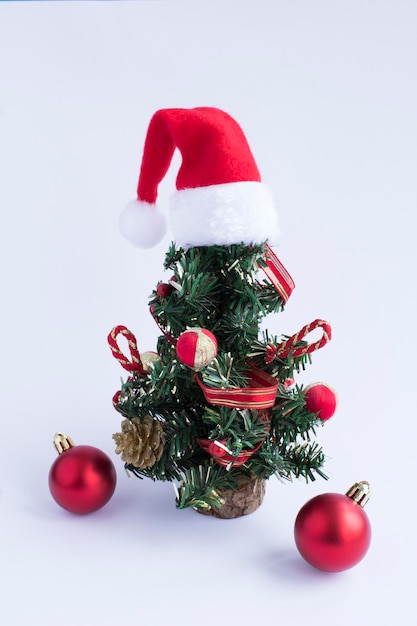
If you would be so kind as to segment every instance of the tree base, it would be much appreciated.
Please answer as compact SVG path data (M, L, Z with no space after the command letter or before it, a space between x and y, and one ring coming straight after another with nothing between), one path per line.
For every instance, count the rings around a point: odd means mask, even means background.
M224 499L224 503L221 508L213 506L208 510L196 509L199 513L212 516L217 518L228 519L237 518L254 512L262 503L265 493L265 480L257 478L242 485L236 491L232 490L224 490L221 495Z

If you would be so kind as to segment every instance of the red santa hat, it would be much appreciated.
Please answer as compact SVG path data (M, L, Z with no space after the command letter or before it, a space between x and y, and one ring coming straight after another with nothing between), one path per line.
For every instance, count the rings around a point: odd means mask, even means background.
M261 181L260 174L244 133L235 120L221 109L208 107L200 107L191 109L165 109L157 111L151 119L146 137L137 190L137 198L126 206L120 217L120 228L124 236L136 246L148 248L157 244L166 233L166 219L156 205L158 186L168 171L175 149L178 148L182 156L182 162L176 180L176 190L170 201L170 229L176 243L185 248L196 246L227 245L238 243L253 244L276 240L278 232L277 214L270 190Z

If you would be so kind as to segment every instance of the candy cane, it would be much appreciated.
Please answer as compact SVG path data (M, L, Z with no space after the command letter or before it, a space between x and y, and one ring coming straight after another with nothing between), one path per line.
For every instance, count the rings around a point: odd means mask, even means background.
M128 371L138 373L144 375L146 372L143 367L137 345L136 339L133 333L124 326L120 325L115 327L114 327L108 336L108 340L113 356L117 359L124 369ZM126 357L120 349L117 343L117 337L122 334L127 340L131 356L131 361Z
M117 411L117 406L118 406L121 393L121 391L119 390L113 395L112 402L114 407Z
M313 352L321 348L329 342L331 338L331 327L329 323L319 319L318 319L306 325L297 333L282 343L277 346L276 356L283 358L287 358L290 354L294 357L299 357ZM294 346L301 341L311 332L318 328L322 328L323 332L322 337L317 341L294 349Z

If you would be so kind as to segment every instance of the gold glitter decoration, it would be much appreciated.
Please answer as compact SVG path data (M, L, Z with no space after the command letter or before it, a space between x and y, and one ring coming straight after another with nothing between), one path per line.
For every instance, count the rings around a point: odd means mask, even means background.
M162 426L160 422L147 415L141 420L134 418L130 421L126 419L122 422L121 426L122 432L113 434L113 438L116 443L116 453L121 455L121 458L124 462L140 469L145 469L153 466L162 456L164 444L164 435Z

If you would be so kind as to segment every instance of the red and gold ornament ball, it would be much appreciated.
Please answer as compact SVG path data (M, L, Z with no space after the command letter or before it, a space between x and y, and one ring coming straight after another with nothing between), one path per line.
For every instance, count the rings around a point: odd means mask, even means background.
M104 506L109 501L113 494L116 486L116 472L113 462L103 451L95 447L87 445L75 445L69 436L59 433L55 436L54 443L59 455L51 466L49 474L49 489L54 500L63 508L75 514L87 514L96 511Z
M371 539L371 528L369 520L363 508L369 498L369 484L364 481L354 485L346 494L334 493L327 493L316 496L307 502L300 510L295 521L294 531L295 543L302 557L310 564L318 569L329 572L337 572L346 570L354 566L362 560L369 548Z
M204 328L197 327L188 329L179 336L176 346L176 351L179 359L186 365L194 370L199 371L211 363L216 356L218 351L218 344L215 335L210 331Z
M333 388L324 383L314 383L306 387L303 392L306 408L311 412L317 414L319 418L323 421L330 419L335 413L337 406L337 395Z

